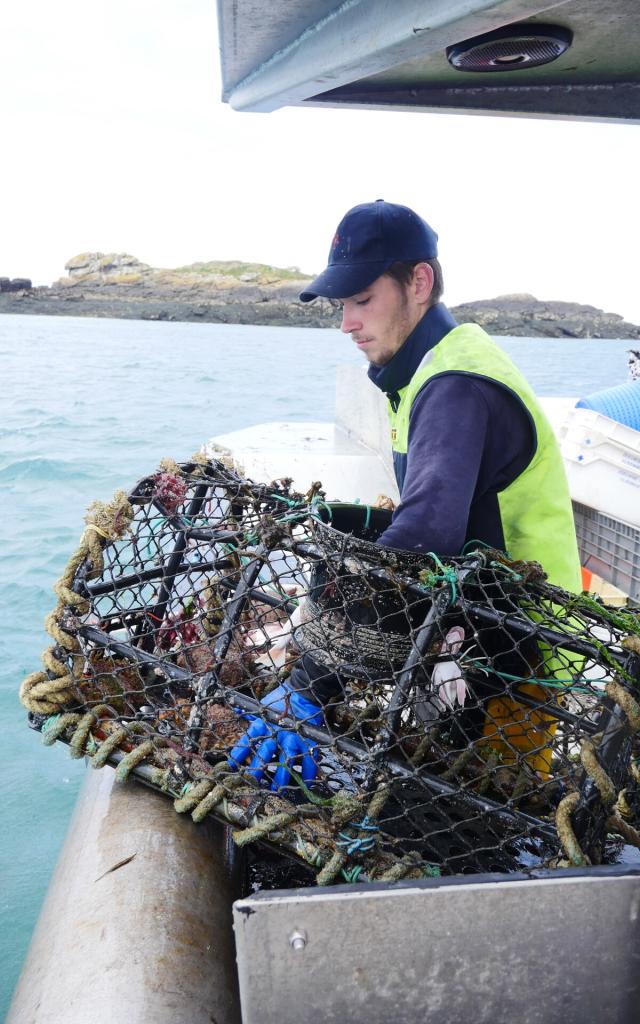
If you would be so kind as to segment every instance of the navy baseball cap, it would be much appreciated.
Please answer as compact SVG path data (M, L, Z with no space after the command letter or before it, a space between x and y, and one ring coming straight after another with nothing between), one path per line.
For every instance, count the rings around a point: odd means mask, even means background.
M437 255L437 235L429 225L412 210L404 206L378 200L372 203L359 205L348 211L338 226L331 246L327 268L300 295L301 302L309 302L319 296L338 299L350 297L364 290L395 262L434 259Z

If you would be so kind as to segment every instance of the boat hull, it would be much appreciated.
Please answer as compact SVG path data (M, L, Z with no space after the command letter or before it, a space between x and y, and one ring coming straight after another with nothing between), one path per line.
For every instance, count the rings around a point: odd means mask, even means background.
M170 801L135 782L119 784L111 767L98 772L88 771L8 1015L7 1024L111 1024L212 1024L236 1024L240 1019L231 921L234 880L222 829L210 820L199 825L176 814Z

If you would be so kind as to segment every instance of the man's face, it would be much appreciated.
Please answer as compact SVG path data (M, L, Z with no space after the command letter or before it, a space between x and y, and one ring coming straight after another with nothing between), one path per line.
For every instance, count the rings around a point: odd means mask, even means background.
M391 277L383 275L365 290L340 302L342 310L342 332L349 334L370 363L376 366L383 366L395 355L420 319L425 309L414 302L411 289L398 283Z

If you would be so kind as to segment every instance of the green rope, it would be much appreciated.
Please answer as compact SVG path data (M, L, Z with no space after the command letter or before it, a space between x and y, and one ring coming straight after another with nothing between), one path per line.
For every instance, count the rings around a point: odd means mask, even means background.
M369 834L357 836L342 831L338 833L339 838L336 841L336 847L344 849L350 858L355 853L359 854L368 852L374 848L376 844L377 836ZM355 831L367 833L377 833L380 829L375 823L371 822L366 814L361 822L348 822L349 827Z
M340 873L347 883L354 884L358 882L360 874L362 873L363 869L362 865L355 865L350 869L342 868Z
M502 570L510 575L515 579L519 581L523 581L524 577L510 566L505 563L493 560L489 563L492 568L498 568Z
M300 788L307 799L313 804L319 806L333 806L336 797L322 798L312 792L306 784L300 775L291 768L290 764L281 762L274 763L275 767L283 766L288 768L293 779Z
M293 512L282 515L274 516L274 521L278 523L297 522L303 521L308 515L308 511L306 507L297 512Z
M489 669L485 665L461 654L456 656L457 661L466 665L470 665L487 675L496 676L511 682L526 683L533 683L547 688L563 690L593 696L595 691L584 688L572 683L572 680L559 680L551 681L545 678L540 678L535 676L523 677L499 671L494 668Z
M160 525L160 534L162 531L163 527L167 525L170 521L168 517L161 515L149 517L149 538L143 554L149 558L152 558L154 553L151 547L152 541L157 541L156 525ZM185 515L181 515L179 520L190 528L194 527L194 519Z
M47 718L43 723L41 729L41 734L44 743L44 737L54 729L59 720L61 716L60 714L56 714Z
M459 555L463 556L467 554L469 550L476 550L479 548L492 548L492 545L488 544L488 543L478 539L469 539L463 546ZM473 548L471 547L473 544Z
M440 866L429 864L424 864L422 867L422 872L423 876L428 877L441 877L442 874Z
M423 570L419 575L420 582L425 589L432 589L441 583L445 583L449 585L451 589L451 604L455 603L457 596L457 589L458 579L456 569L452 566L445 566L435 552L430 551L426 554L433 559L440 572L435 572L432 570Z
M273 493L267 496L273 499L284 503L290 508L300 507L303 503L294 499L290 499L275 493Z
M167 524L168 520L166 516L159 515L158 516L150 517L148 521L149 531L149 535L147 543L143 553L146 559L150 559L154 556L154 552L152 548L152 542L155 542L159 550L160 546L157 539L156 525L160 525L160 530L157 532L161 533L163 528Z
M314 497L311 503L311 514L317 520L318 516L314 515L316 508L317 510L321 506L325 508L328 514L329 521L333 520L332 519L332 510L331 506L321 499Z

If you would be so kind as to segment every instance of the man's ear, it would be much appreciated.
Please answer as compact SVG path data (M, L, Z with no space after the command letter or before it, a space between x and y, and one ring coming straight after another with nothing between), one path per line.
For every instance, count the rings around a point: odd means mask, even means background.
M412 284L416 301L421 304L428 302L433 288L434 278L434 273L432 267L426 262L417 263L414 268Z

